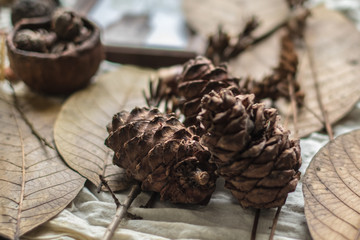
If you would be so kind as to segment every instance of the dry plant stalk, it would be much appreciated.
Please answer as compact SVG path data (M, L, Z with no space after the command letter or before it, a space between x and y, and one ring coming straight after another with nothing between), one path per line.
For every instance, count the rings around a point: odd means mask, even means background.
M109 225L105 232L103 239L108 240L112 239L113 236L117 228L121 221L121 220L125 218L128 212L127 212L131 204L136 197L140 194L141 190L139 184L134 184L132 187L128 196L124 203L117 207L116 213L112 221Z

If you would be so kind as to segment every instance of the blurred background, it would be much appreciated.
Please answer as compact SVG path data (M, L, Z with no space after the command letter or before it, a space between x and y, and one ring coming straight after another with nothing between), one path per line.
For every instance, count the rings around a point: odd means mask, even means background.
M186 60L204 52L207 38L206 34L197 32L189 21L194 20L188 17L191 6L192 0L80 0L60 0L62 7L73 9L86 16L100 26L102 30L102 40L106 48L107 59L111 61L155 67L167 66L185 62ZM310 0L306 3L311 6L320 4L325 4L328 8L335 9L342 12L357 24L358 29L360 29L360 0ZM11 28L10 13L11 0L0 0L1 7L0 12L0 30L7 31ZM225 9L227 2L237 2L242 5L245 0L229 0L220 2L224 4L224 9L219 9L220 13L224 15L228 14ZM198 8L203 5L205 10L209 0L198 0L193 8ZM211 21L212 15L207 16L206 10L200 18ZM213 32L216 32L218 25L213 26ZM245 17L249 17L252 13L248 13Z

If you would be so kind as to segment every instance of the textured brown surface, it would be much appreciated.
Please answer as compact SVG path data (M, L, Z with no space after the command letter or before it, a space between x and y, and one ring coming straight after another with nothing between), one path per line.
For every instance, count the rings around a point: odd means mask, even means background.
M301 163L299 140L289 140L289 133L280 123L276 109L270 108L264 108L264 104L253 104L254 95L240 95L234 96L232 92L223 88L219 93L213 91L203 97L201 101L202 112L198 116L207 133L202 136L202 142L217 158L213 159L217 167L217 173L226 179L225 186L230 189L232 193L243 207L267 208L283 206L288 194L294 191L300 177L299 170Z
M305 215L311 235L314 240L323 239L358 239L360 227L360 207L359 203L360 199L360 157L359 159L360 151L360 130L355 131L339 136L333 141L324 146L314 157L308 168L304 177L303 189L305 201Z
M83 186L85 179L70 169L61 159L55 150L43 145L32 133L30 128L25 123L18 111L15 109L13 99L9 92L0 89L0 177L0 234L12 239L20 236L53 217L65 208L76 196ZM19 95L19 103L31 123L32 121L33 126L47 141L52 142L53 124L61 105L60 101L24 93L23 95Z
M218 91L222 88L228 88L237 93L239 93L238 84L238 79L232 78L229 75L225 66L216 66L208 59L204 57L199 57L189 60L184 66L183 71L177 80L178 93L177 94L180 99L180 108L185 117L184 124L187 126L198 125L196 118L201 109L200 108L200 104L201 98L212 90Z
M58 54L52 53L40 53L20 50L16 48L13 40L17 31L27 28L50 28L50 21L47 17L41 19L28 19L15 27L8 35L7 40L8 55L11 67L18 76L32 89L39 92L54 94L70 93L87 85L97 70L101 61L104 57L103 48L100 39L100 31L92 22L83 19L85 25L93 31L91 37L73 49Z
M161 113L158 109L135 108L130 112L126 111L122 111L114 115L111 122L108 126L109 135L105 142L106 145L114 151L113 163L125 169L129 177L141 182L142 190L149 191L159 192L161 200L169 200L174 203L207 204L211 196L215 189L215 182L217 178L214 173L216 165L209 163L211 156L210 152L199 143L200 138L187 128L173 115L166 115Z
M56 122L54 131L56 144L59 151L68 165L77 171L96 185L100 185L99 174L103 174L112 190L116 191L124 189L128 187L128 182L124 170L112 164L112 151L104 145L104 141L107 136L106 125L108 124L114 113L123 110L129 110L136 106L143 106L145 103L141 94L141 89L146 86L149 76L155 73L151 70L142 70L138 68L126 66L118 70L101 76L96 83L89 87L72 95L64 104Z

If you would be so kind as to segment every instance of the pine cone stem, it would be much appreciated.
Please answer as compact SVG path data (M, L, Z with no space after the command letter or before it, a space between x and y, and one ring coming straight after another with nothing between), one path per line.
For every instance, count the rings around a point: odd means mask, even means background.
M128 209L136 197L141 193L141 189L139 184L134 184L132 187L130 192L127 198L124 203L118 208L117 207L116 213L112 221L107 228L103 237L104 240L111 240L118 226L122 220L126 217Z

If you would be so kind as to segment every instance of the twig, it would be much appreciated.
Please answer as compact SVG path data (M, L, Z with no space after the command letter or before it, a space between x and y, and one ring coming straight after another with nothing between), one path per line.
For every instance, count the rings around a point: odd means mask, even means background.
M10 88L12 89L13 95L14 106L26 124L30 129L33 135L43 144L54 150L56 150L54 146L50 143L43 137L41 135L34 127L30 121L22 110L19 103L15 90L11 82L9 82Z
M260 209L256 209L256 211L254 219L252 231L251 236L251 240L255 240L256 239L256 235L258 223L260 215Z
M279 207L278 208L274 217L272 226L271 231L269 238L269 240L273 240L273 239L275 232L278 220L281 210L282 207L281 206Z
M138 195L141 191L140 186L139 184L134 184L136 185L133 185L129 194L123 205L122 205L118 208L117 209L115 216L112 221L109 225L105 232L103 239L106 240L110 240L114 234L117 227L123 218L126 216L127 212L128 209L133 201Z
M122 205L121 204L118 199L115 195L114 193L108 184L103 175L99 175L99 176L101 182L100 186L102 185L106 187L110 193L115 203L117 208L118 208Z

